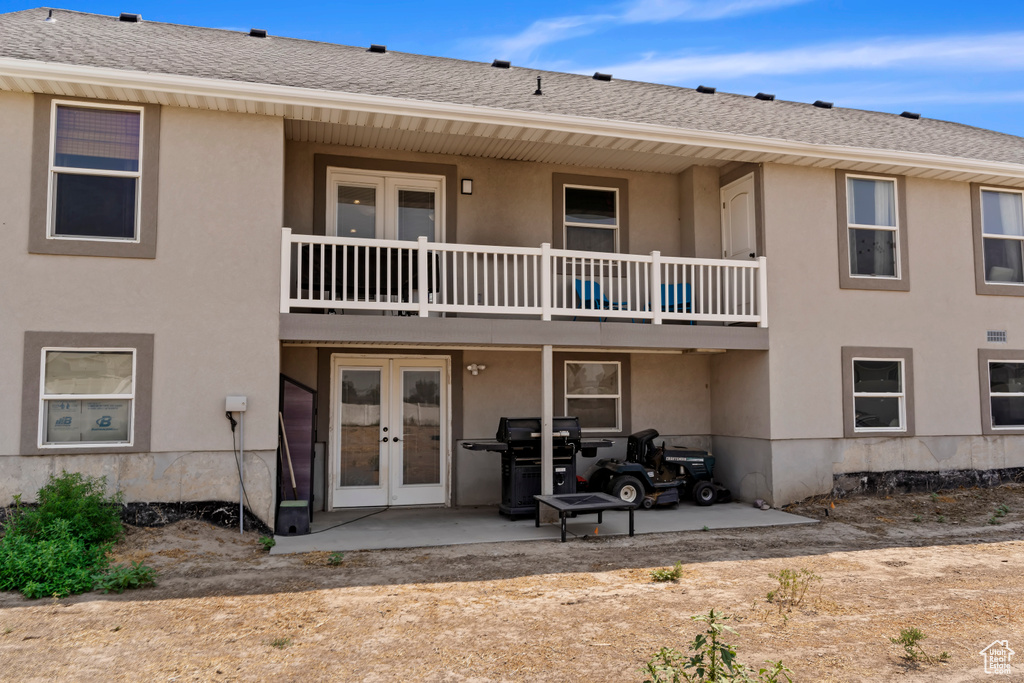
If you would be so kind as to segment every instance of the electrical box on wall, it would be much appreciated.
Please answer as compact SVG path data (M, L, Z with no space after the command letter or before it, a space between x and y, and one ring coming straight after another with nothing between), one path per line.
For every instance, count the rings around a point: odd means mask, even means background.
M245 412L246 410L247 398L244 396L226 396L226 412Z

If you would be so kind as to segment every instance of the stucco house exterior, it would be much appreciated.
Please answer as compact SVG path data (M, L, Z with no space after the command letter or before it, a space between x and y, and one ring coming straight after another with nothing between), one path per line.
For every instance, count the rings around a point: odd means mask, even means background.
M501 416L579 415L587 434L611 438L620 453L629 432L654 427L669 443L707 447L718 457L718 476L742 499L763 498L778 505L829 491L841 474L903 471L1002 470L1024 467L1024 139L932 119L733 94L527 69L293 39L40 8L0 15L0 227L7 239L0 262L0 503L31 492L60 468L104 476L131 501L237 500L236 438L225 416L227 396L244 396L244 478L250 509L269 523L279 494L278 431L285 384L316 399L310 441L318 443L309 476L318 508L393 505L485 505L499 502L498 456L461 449L460 442L492 437Z

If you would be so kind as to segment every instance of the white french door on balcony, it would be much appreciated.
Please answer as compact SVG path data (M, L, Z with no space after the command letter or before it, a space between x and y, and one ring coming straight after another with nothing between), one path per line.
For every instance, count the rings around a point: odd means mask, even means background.
M332 358L331 470L332 508L440 504L447 503L448 406L449 362L447 357L375 357L336 355Z
M327 212L326 220L327 234L342 237L370 238L415 241L423 235L431 242L444 242L444 177L416 174L370 172L353 169L331 168L328 173Z

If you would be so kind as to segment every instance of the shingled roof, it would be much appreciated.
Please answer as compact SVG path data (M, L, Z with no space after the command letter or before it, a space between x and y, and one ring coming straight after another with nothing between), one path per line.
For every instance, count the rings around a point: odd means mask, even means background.
M388 51L382 54L355 47L274 36L259 39L240 32L145 21L125 22L113 17L54 9L55 22L44 22L49 9L39 8L0 15L0 57L140 72L217 79L506 110L583 117L598 120L666 126L682 130L744 135L801 143L940 155L965 159L1024 164L1024 138L954 123L924 118L916 121L892 114L840 108L824 109L803 103L759 100L752 97L725 93L705 94L686 88L622 80L601 81L585 76L513 67L509 69L494 68L490 64ZM534 96L538 76L543 79L543 96Z

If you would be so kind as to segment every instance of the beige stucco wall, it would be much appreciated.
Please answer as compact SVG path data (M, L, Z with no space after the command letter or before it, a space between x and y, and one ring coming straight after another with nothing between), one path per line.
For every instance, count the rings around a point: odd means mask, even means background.
M457 165L459 178L473 178L473 195L458 195L457 211L458 215L457 242L466 243L534 247L552 240L552 173L562 173L621 178L629 180L629 249L633 254L661 250L664 255L681 255L678 203L679 184L678 176L669 174L643 173L456 156L375 150L314 143L288 142L286 147L285 224L300 233L312 233L313 213L314 153Z
M228 423L223 415L225 395L248 395L245 449L266 462L251 466L248 495L256 513L270 520L276 439L280 225L282 221L283 129L282 119L163 107L161 117L157 259L128 259L27 254L32 97L0 94L0 142L4 163L0 164L0 215L10 248L0 251L0 344L5 350L0 364L0 455L5 478L0 490L0 504L18 492L30 493L45 472L64 466L103 473L132 500L227 499L237 497L238 487ZM23 335L26 330L48 331L153 333L154 337L151 455L19 457ZM17 471L21 479L5 476Z
M776 465L790 474L820 469L830 462L835 472L906 469L917 470L1023 466L1024 451L1005 448L1006 437L981 437L981 400L978 372L978 348L1024 348L1024 298L976 295L969 189L968 184L907 177L906 191L910 292L843 290L839 289L835 175L833 170L770 165L765 168L766 234L769 269L771 432L772 440L816 439L814 448L778 443L793 457L777 458ZM909 347L913 349L916 437L843 439L841 346ZM1007 330L1009 345L987 344L986 330Z

